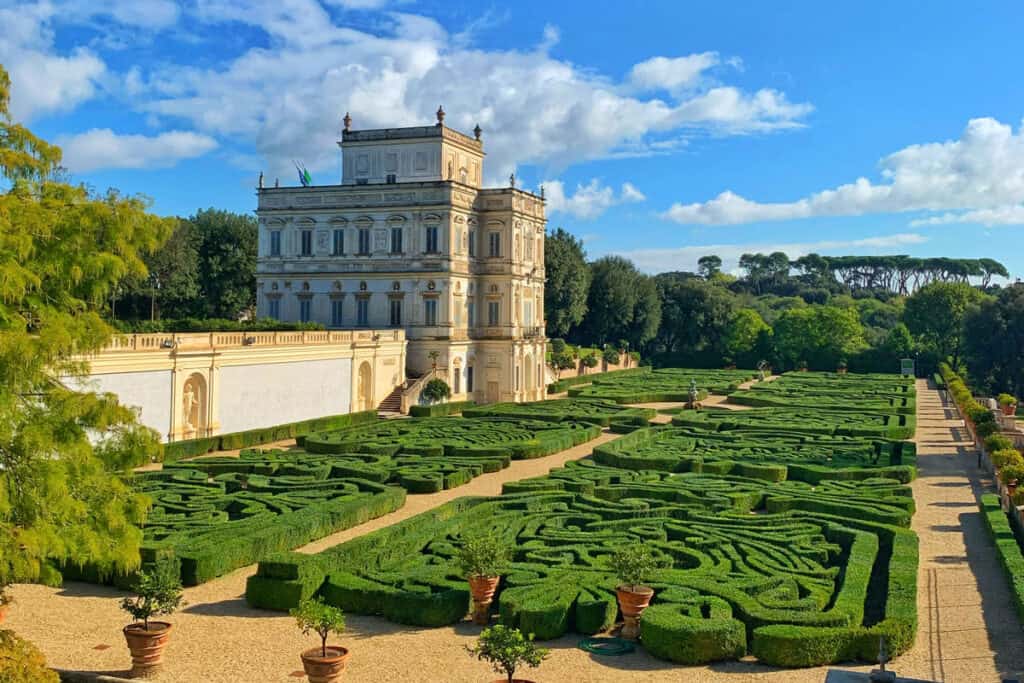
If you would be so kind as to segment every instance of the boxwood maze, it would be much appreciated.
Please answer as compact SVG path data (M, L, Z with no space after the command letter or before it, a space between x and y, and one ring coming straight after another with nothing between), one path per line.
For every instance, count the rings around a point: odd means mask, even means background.
M748 389L731 393L728 402L751 406L826 409L884 412L912 416L916 413L916 392L913 378L886 374L841 375L829 373L811 373L796 372L787 373L775 381L755 384Z
M913 437L916 427L916 417L912 414L899 414L892 411L858 409L854 408L842 409L832 406L815 409L809 408L769 407L744 410L731 410L723 408L712 408L699 411L682 411L675 413L673 424L698 427L714 431L725 431L758 430L774 432L875 437L894 439L908 439Z
M409 454L433 456L485 456L521 459L540 457L569 448L594 438L600 433L600 427L591 423L573 422L554 423L531 419L495 417L469 419L460 417L438 417L380 421L344 430L311 434L298 441L311 453L366 453L386 455Z
M823 482L817 485L794 481L773 482L746 477L612 468L584 459L541 477L508 484L502 497L462 499L314 556L284 553L263 561L247 586L247 600L254 606L285 610L314 593L352 613L380 614L395 622L435 627L463 619L469 605L468 588L453 559L463 536L483 532L502 537L513 550L513 561L497 598L502 620L548 640L569 631L589 634L608 628L616 619L615 577L608 568L608 557L624 543L639 539L654 550L662 565L647 581L656 589L655 602L641 621L642 644L656 657L689 664L736 658L751 652L768 665L808 666L855 658L872 659L883 634L893 652L901 652L912 644L916 628L917 538L907 527L914 507L909 488L892 479Z
M700 472L714 474L731 474L771 481L796 480L811 483L832 479L853 480L885 477L908 483L916 477L916 448L914 443L881 438L870 439L805 432L753 428L716 432L683 423L684 426L654 427L640 430L594 449L594 458L598 463L614 467L672 472Z
M590 399L605 399L620 403L679 402L688 400L691 381L695 381L702 394L701 399L708 393L725 394L735 391L738 385L757 377L757 372L748 370L710 370L660 369L647 372L640 372L617 376L613 372L607 376L595 375L592 385L568 388L569 396Z
M499 416L537 419L552 422L575 421L592 423L605 427L614 427L618 431L626 431L645 426L656 413L653 409L629 408L610 400L570 398L526 403L498 403L466 409L462 414L466 417L495 417Z

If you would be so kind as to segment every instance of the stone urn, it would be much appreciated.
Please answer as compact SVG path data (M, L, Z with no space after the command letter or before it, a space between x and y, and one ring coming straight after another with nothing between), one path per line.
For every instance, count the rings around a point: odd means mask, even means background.
M162 664L163 653L169 641L169 636L172 629L172 624L166 622L150 621L147 628L145 624L140 622L131 624L124 627L123 632L132 657L131 677L136 678L149 678L157 674Z
M350 654L348 649L340 646L326 646L326 656L324 656L324 649L317 647L301 652L301 658L307 678L310 683L333 683L340 680Z
M473 603L473 622L479 625L487 625L490 620L490 607L500 580L500 576L470 576L468 580Z
M636 640L639 636L639 620L643 612L649 605L654 593L653 589L647 586L640 585L632 586L622 585L616 589L617 599L624 619L624 623L619 636L628 640Z
M1014 416L1016 412L1017 404L1011 404L1007 405L999 405L1003 415L1008 416Z

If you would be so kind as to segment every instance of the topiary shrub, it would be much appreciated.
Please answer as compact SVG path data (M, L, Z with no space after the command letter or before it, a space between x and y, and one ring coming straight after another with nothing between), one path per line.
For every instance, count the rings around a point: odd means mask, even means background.
M467 648L470 655L491 664L495 672L506 676L508 683L513 683L515 671L523 665L536 669L548 655L548 650L537 646L533 642L533 634L526 636L517 629L498 624L493 627L484 629L475 645Z
M0 681L7 683L59 683L59 677L57 673L47 667L44 656L32 643L17 636L14 632L6 630L0 630Z
M423 397L432 403L436 403L450 398L451 394L451 389L445 381L439 378L435 378L428 381L421 393Z
M589 368L593 368L597 366L599 362L595 354L591 354L582 358L581 362L584 367Z
M556 338L550 340L549 344L549 348L550 352L554 355L558 355L564 353L566 349L567 345L564 339Z
M617 349L610 347L604 349L602 355L605 362L612 365L618 364L620 361L620 355Z

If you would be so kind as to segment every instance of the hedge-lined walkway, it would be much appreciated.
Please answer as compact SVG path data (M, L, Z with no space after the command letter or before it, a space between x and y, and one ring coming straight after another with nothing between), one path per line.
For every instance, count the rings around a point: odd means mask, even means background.
M911 526L920 537L919 598L919 633L915 648L897 661L894 668L903 675L942 681L995 681L1018 678L1024 670L1024 632L1013 608L1010 592L979 510L978 499L985 484L977 467L977 453L954 406L923 380L917 380L917 434L919 475L913 486L917 510Z

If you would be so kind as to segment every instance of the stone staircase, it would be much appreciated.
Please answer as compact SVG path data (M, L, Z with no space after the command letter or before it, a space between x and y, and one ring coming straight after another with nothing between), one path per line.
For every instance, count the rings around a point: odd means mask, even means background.
M402 394L405 389L405 385L403 384L395 387L383 400L377 408L379 416L383 418L390 418L402 416L401 410Z

